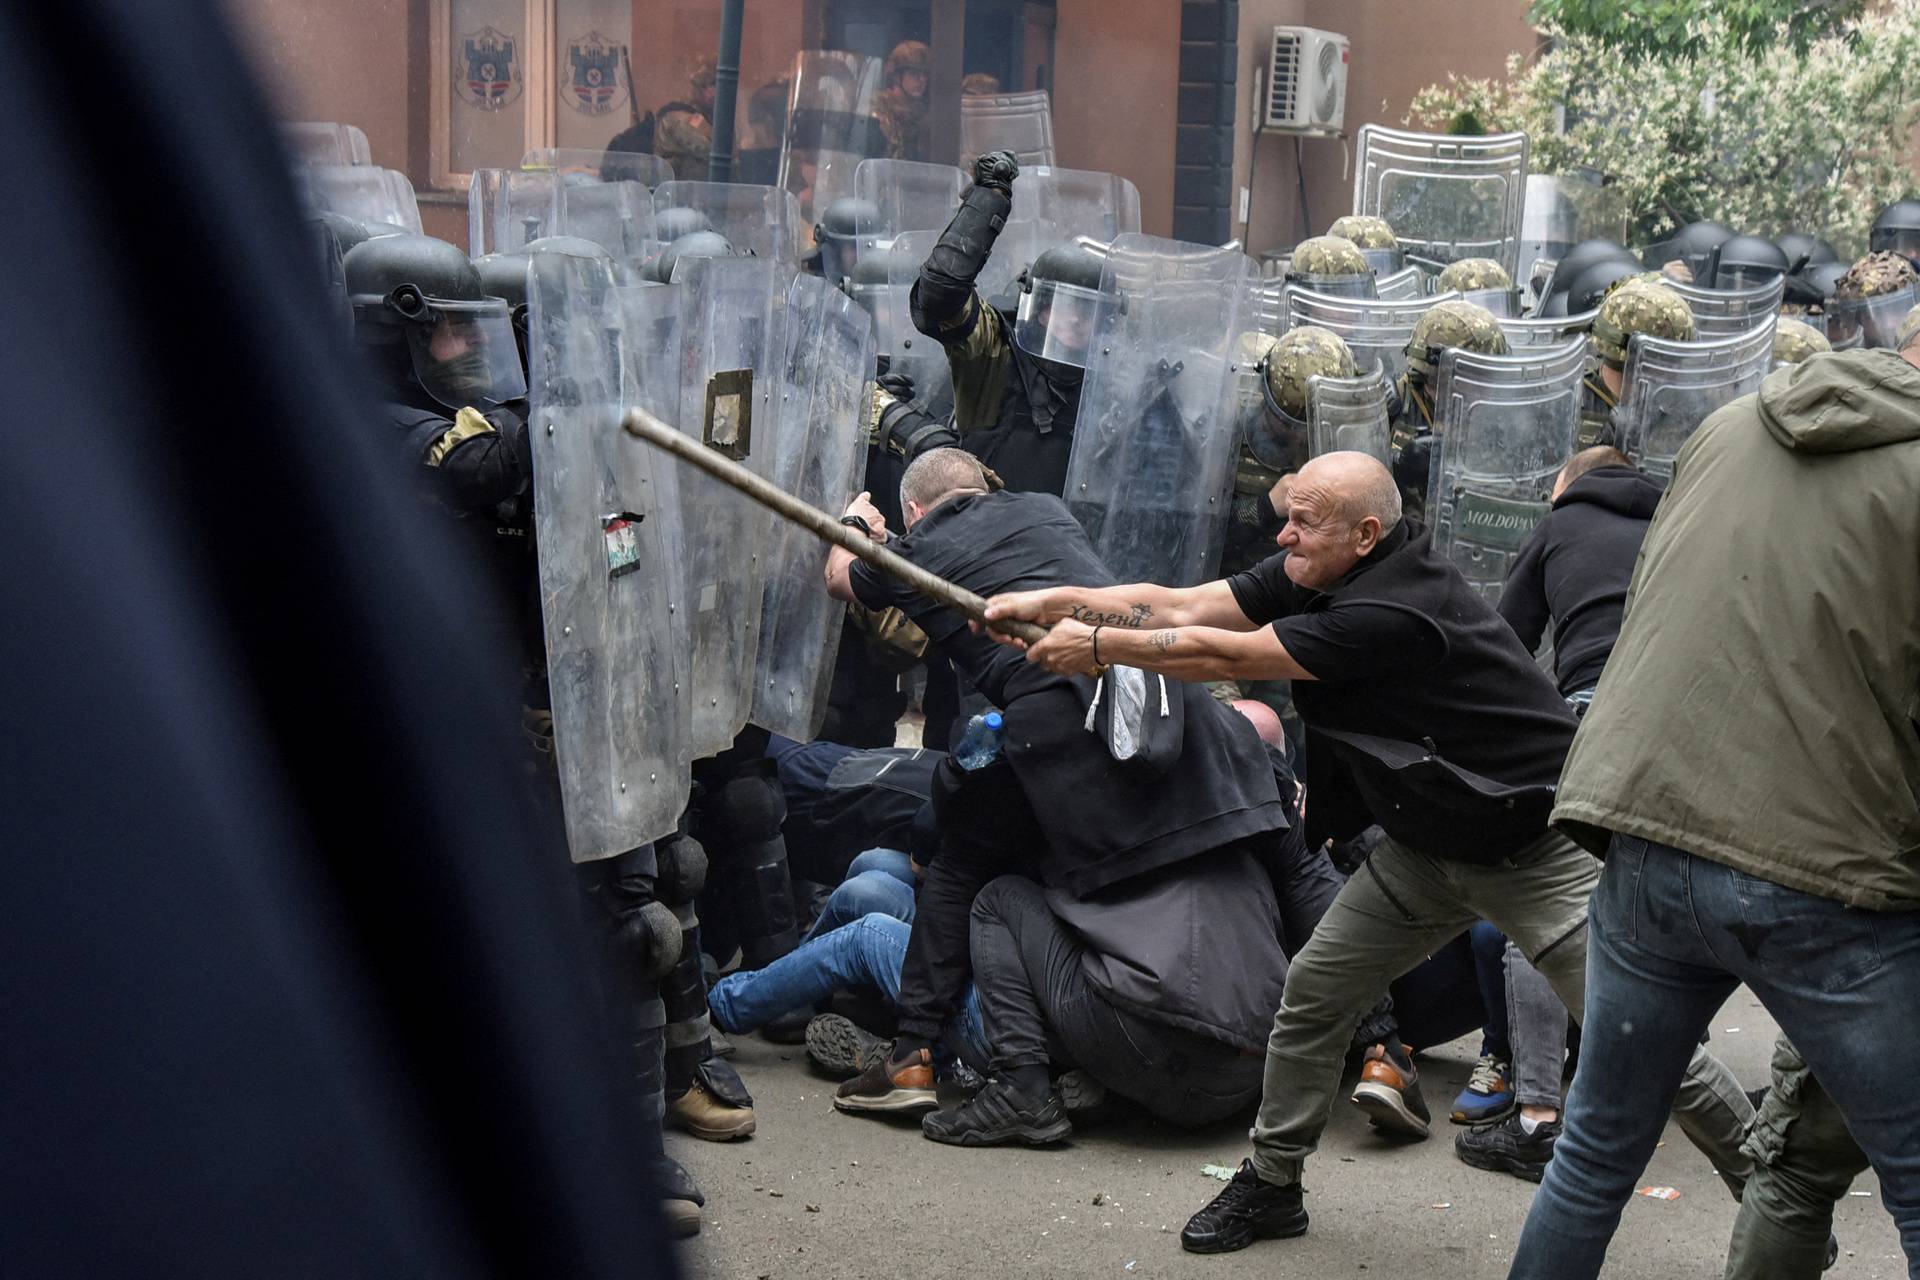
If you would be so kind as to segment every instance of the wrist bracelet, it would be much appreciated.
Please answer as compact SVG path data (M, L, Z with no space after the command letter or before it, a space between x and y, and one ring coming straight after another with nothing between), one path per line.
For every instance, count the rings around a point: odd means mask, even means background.
M840 519L840 523L850 528L855 529L872 540L873 536L872 530L866 521L855 515L843 515Z
M1098 634L1104 624L1094 626L1091 636L1091 644L1093 663L1097 667L1102 665L1100 659L1098 649Z

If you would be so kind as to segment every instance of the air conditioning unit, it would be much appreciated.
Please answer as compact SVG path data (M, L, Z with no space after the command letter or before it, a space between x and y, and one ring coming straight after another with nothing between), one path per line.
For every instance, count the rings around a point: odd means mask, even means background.
M1276 26L1273 31L1271 59L1265 89L1264 128L1270 130L1325 134L1343 132L1349 49L1348 39L1340 34L1299 26Z

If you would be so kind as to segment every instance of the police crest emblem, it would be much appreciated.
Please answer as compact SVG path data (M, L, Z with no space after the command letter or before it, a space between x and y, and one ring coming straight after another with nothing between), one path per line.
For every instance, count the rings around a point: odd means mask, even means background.
M626 51L624 46L595 31L590 32L569 42L567 49L568 71L566 101L579 113L590 116L606 115L627 97L627 91L620 77L620 64Z
M517 37L488 26L476 32L461 37L456 55L455 82L461 97L476 108L489 111L501 109L514 101L523 87Z

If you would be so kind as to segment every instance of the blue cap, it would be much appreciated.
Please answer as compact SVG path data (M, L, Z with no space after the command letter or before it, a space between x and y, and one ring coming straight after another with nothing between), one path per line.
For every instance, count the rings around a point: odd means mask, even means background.
M985 712L983 719L986 726L991 729L997 731L1001 730L1003 726L1003 718L1001 713L996 710Z

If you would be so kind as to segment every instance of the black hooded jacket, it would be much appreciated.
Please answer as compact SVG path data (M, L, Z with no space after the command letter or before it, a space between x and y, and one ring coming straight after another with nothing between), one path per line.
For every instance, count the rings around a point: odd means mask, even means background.
M1569 485L1517 557L1497 608L1525 645L1536 650L1549 622L1553 627L1556 681L1563 696L1595 685L1619 634L1625 600L1640 547L1663 491L1661 485L1634 467L1615 465L1595 468Z

